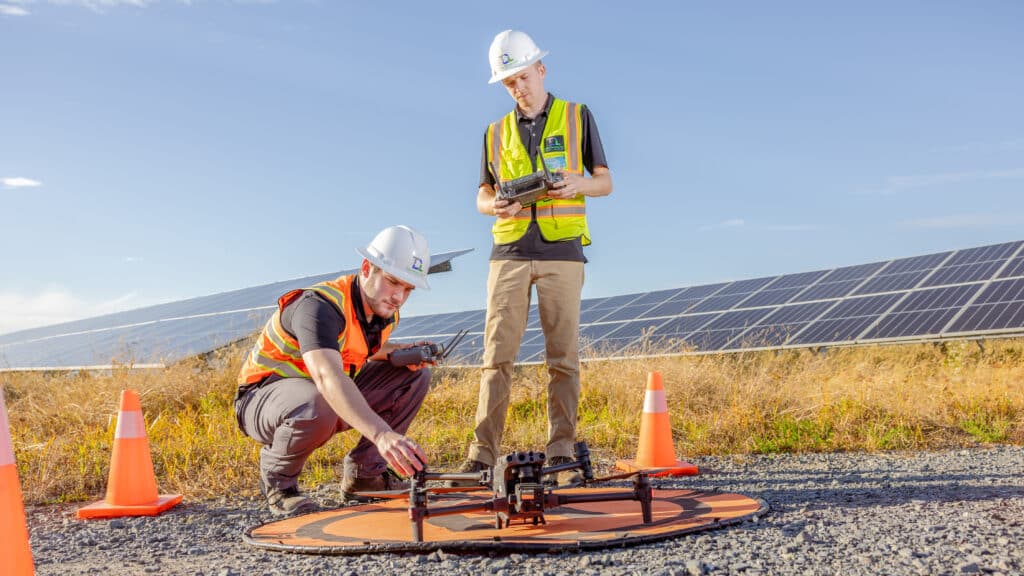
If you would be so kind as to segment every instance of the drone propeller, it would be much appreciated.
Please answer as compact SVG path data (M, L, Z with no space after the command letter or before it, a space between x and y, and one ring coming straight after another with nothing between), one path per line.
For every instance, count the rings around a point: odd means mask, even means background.
M601 482L631 478L641 473L645 473L652 476L669 469L670 468L653 468L649 469L626 472L595 478L585 482L586 485Z
M397 490L367 491L357 493L359 496L374 499L408 499L410 494L408 489L401 489ZM446 486L428 487L425 489L428 494L442 494L474 492L489 490L489 487L483 485L479 486L450 487Z

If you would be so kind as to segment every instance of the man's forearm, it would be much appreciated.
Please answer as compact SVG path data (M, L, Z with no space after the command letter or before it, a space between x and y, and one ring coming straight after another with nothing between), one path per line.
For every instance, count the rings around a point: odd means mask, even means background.
M494 210L494 206L495 190L489 185L483 184L478 188L477 203L477 208L479 213L489 216L495 215Z
M605 168L596 168L594 173L591 178L587 179L583 194L590 197L600 197L610 195L613 189L612 179L609 171Z
M302 354L311 376L318 390L340 419L371 441L375 443L381 435L391 431L390 426L373 411L352 379L345 375L339 352L331 350L316 350Z

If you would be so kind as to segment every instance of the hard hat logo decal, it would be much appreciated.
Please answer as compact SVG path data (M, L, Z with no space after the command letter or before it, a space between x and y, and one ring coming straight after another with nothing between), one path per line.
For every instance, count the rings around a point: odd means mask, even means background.
M501 63L505 66L507 66L515 62L515 60L506 52L501 55Z
M418 272L423 273L423 261L420 257L413 256L413 261L410 267L413 270Z

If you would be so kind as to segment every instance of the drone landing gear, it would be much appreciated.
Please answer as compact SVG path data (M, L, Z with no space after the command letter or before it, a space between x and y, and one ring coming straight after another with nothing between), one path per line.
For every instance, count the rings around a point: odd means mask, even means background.
M544 468L545 454L540 452L515 452L504 457L493 469L474 474L431 473L424 470L417 473L410 488L409 509L413 541L423 542L423 520L428 517L483 511L495 512L495 525L497 529L508 528L514 520L520 519L536 526L547 523L543 512L568 504L628 500L640 501L644 525L652 523L652 488L647 472L635 473L633 491L605 492L590 494L562 494L544 486L542 479L545 475L580 468L586 481L594 479L587 446L583 441L575 444L576 462ZM491 499L478 503L428 508L426 485L427 480L475 480L483 485L490 484L494 494Z

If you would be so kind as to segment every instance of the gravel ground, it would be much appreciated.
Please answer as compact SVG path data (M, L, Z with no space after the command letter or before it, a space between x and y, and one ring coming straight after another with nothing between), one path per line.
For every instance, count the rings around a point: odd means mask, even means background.
M659 483L663 488L717 488L763 499L771 510L759 520L640 546L558 554L513 555L388 554L347 557L288 554L257 549L241 542L241 531L272 520L257 500L243 499L186 502L159 517L77 521L72 507L31 507L27 510L37 574L173 574L230 576L302 574L306 575L417 574L435 575L516 574L581 576L611 574L664 575L735 574L928 574L1024 574L1024 446L996 447L922 453L826 454L695 458L702 475Z

